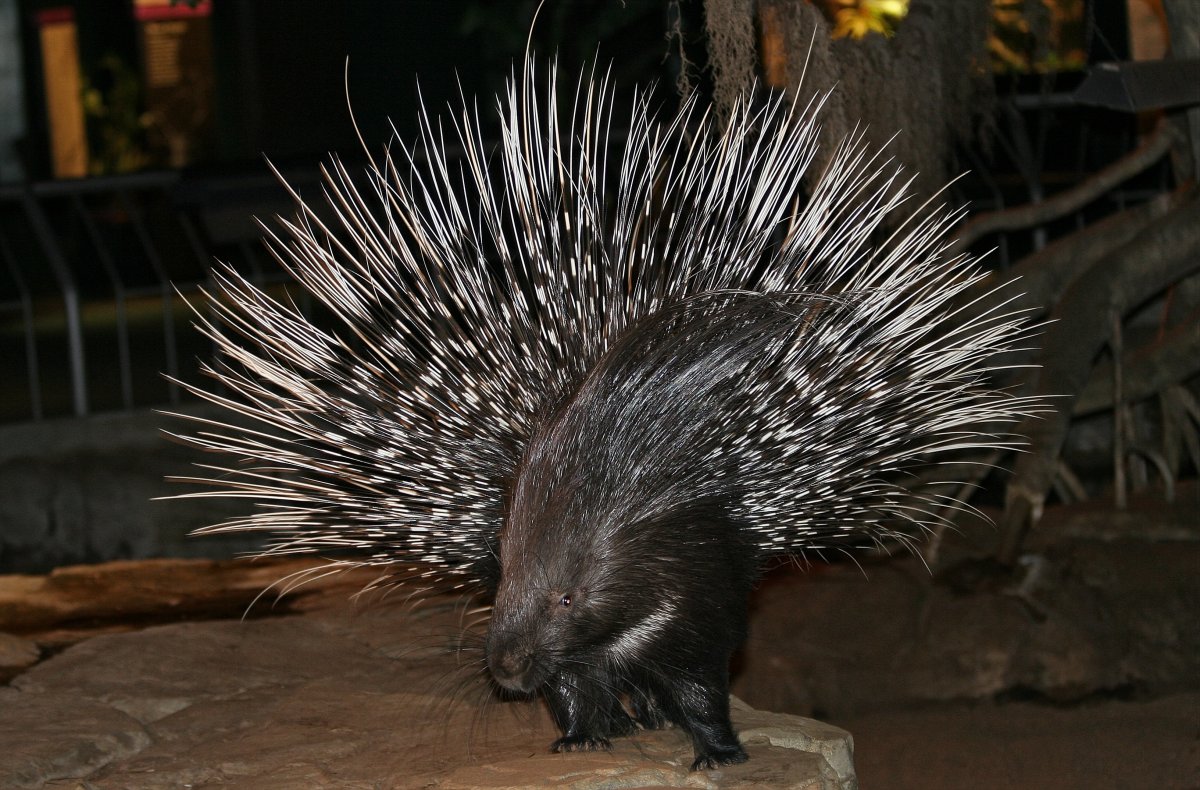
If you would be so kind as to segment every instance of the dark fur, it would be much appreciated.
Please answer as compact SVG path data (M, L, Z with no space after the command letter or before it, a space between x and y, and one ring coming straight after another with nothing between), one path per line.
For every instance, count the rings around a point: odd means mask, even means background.
M760 559L730 512L737 499L738 470L722 463L721 443L733 439L723 421L744 411L745 383L771 364L771 355L803 326L794 307L763 296L716 294L693 300L648 318L621 336L565 403L539 424L519 466L499 546L500 572L486 647L488 665L499 685L514 691L542 693L564 735L552 745L555 750L610 748L609 738L673 721L690 735L696 748L693 769L747 760L730 723L728 661L745 637L748 595L759 573Z

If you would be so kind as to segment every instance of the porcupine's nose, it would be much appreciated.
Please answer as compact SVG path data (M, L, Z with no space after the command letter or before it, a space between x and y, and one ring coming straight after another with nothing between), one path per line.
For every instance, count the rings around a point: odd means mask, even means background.
M533 663L531 655L524 651L515 649L490 652L488 659L488 666L493 676L502 687L512 691L527 692L532 690L529 680L531 667Z

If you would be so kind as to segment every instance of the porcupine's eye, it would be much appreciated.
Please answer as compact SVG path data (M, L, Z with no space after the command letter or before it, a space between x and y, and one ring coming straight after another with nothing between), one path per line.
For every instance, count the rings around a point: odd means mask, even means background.
M571 594L567 593L562 595L559 601L560 606L564 608L570 607L572 602L572 598Z

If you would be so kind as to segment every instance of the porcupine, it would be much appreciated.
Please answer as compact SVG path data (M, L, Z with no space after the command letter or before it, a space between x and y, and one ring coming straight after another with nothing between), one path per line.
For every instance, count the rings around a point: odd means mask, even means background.
M610 748L610 738L672 722L692 737L696 769L747 760L728 717L729 660L747 633L747 597L769 558L899 539L940 519L936 491L903 485L912 468L971 449L1012 447L1018 440L979 426L1010 423L1035 405L992 386L991 360L1029 334L1023 320L996 308L964 321L954 300L980 276L971 259L943 254L953 213L922 207L903 220L894 216L907 197L899 172L855 134L824 159L818 157L819 98L804 106L777 95L756 106L743 99L721 124L691 103L660 121L651 110L651 93L636 93L627 136L611 135L614 93L605 79L581 76L572 101L560 102L557 77L528 63L497 102L501 131L496 147L486 144L474 106L438 124L421 109L421 135L412 147L397 143L357 179L335 156L323 170L329 219L294 193L298 216L266 231L266 242L282 266L332 315L337 330L320 328L224 266L213 272L217 290L196 322L220 350L205 370L228 394L193 391L262 425L261 431L210 422L185 440L237 460L207 480L205 495L250 497L257 512L201 531L255 530L272 533L264 554L329 553L342 566L380 566L382 579L420 591L454 586L492 599L484 652L493 682L510 691L542 694L561 731L553 750ZM446 135L463 150L453 161Z

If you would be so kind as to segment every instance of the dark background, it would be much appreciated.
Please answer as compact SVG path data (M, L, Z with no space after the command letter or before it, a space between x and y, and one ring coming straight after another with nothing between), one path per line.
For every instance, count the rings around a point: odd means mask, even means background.
M387 142L394 129L405 141L417 134L418 89L430 110L439 111L460 94L489 96L501 89L515 59L522 56L537 4L529 0L490 3L485 0L253 0L216 0L211 16L216 96L216 144L204 165L211 167L252 163L262 154L277 162L306 161L332 150L348 156L359 148L347 104L347 91L364 140L373 145ZM671 9L661 0L570 0L546 5L533 32L534 54L557 56L568 75L589 62L611 63L613 80L622 86L674 80L679 59L669 56L665 37ZM107 75L99 66L102 58L113 54L137 72L138 56L135 27L128 0L89 0L74 3L82 69L103 91ZM38 10L72 3L19 1L26 90L27 135L20 154L30 179L50 177L35 17ZM682 3L688 30L703 30L699 3Z

